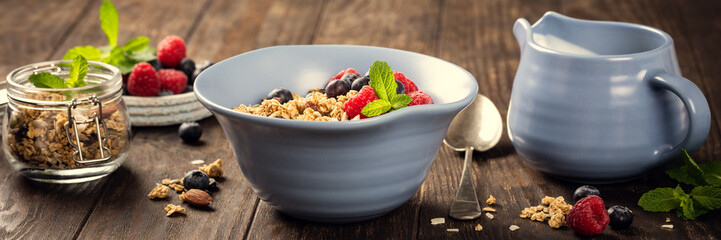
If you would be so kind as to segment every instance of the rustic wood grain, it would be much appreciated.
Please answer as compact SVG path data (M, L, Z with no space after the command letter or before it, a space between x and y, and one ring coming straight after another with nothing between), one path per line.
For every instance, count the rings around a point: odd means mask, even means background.
M30 63L49 60L56 51L58 46L76 26L77 22L82 18L81 14L90 8L90 1L86 0L56 1L20 0L0 1L0 9L3 9L2 21L0 21L0 28L2 32L0 39L0 73L3 77L13 69Z
M166 239L175 238L208 239L568 239L580 237L566 227L553 231L545 224L518 218L522 207L538 204L542 196L564 196L570 202L573 190L580 185L550 177L530 167L515 152L505 132L499 145L489 151L474 153L474 175L478 198L483 202L490 194L497 198L495 218L459 221L448 218L447 213L460 177L463 155L445 147L441 147L423 186L409 202L385 216L361 223L333 225L312 223L285 216L257 198L243 177L221 128L214 118L200 121L205 131L200 145L183 145L177 135L177 126L153 128L135 128L130 156L120 169L106 178L89 183L72 185L53 185L34 183L15 173L6 161L0 161L0 193L0 218L0 238L45 239ZM258 1L247 0L167 1L115 1L120 17L119 43L139 35L149 36L153 46L168 34L175 34L185 38L189 56L197 61L205 59L217 61L257 48L287 44L359 44L397 48L436 56L468 69L478 80L480 93L490 97L505 119L520 52L511 29L516 18L524 17L533 23L549 10L584 19L623 21L644 24L666 31L673 37L683 75L701 88L711 106L713 123L706 143L692 156L700 163L711 161L721 155L721 106L718 57L721 53L721 1L688 2L679 0L532 0L442 0L394 1L288 0ZM107 45L99 25L97 10L101 1L76 0L68 1L0 1L0 9L9 9L0 18L0 70L4 75L11 69L28 63L59 58L73 45ZM598 185L607 206L624 204L635 213L634 225L629 229L618 231L609 228L595 238L606 239L717 239L721 236L719 210L707 214L695 221L683 221L671 213L652 213L641 210L635 203L643 193L657 187L672 187L678 184L663 173L669 166L627 183ZM165 217L163 209L167 203L178 204L177 194L172 192L166 200L149 200L146 196L152 187L163 178L178 178L195 167L189 161L199 158L209 162L218 158L225 160L226 179L220 183L211 209L188 208L187 215ZM446 217L446 225L430 225L430 218ZM668 216L675 229L665 230L660 228ZM522 227L513 233L507 229L512 223ZM472 230L478 222L485 228L480 233ZM446 228L459 228L461 232L447 232Z

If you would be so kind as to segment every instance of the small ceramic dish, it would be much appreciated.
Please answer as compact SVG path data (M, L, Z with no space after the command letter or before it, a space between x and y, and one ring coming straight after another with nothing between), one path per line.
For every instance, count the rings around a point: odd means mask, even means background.
M426 177L453 117L475 98L478 86L473 76L461 67L437 58L406 51L378 47L339 45L311 45L307 46L280 46L261 49L241 54L218 63L207 69L197 78L194 88L198 98L217 118L230 142L243 174L259 197L278 210L288 215L308 220L333 223L361 221L378 217L400 206L414 195ZM393 70L402 72L433 98L435 104L408 107L373 118L339 122L316 122L264 117L233 111L233 106L257 104L270 90L281 87L303 94L310 89L324 86L330 77L342 69L352 67L364 73L375 60L386 61Z

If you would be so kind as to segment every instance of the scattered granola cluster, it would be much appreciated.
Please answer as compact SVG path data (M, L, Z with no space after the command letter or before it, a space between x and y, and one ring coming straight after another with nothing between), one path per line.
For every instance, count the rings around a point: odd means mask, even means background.
M173 179L167 178L161 180L161 184L156 184L156 187L152 189L148 195L149 199L163 199L167 197L170 189L172 189L179 193L178 198L183 202L196 206L208 206L213 202L213 198L206 190L217 191L217 183L214 178L207 178L210 176L217 178L221 178L225 172L222 169L222 160L219 159L209 165L204 165L197 170L192 170L202 175L207 174L204 178L206 180L206 184L203 188L203 190L195 188L189 183L193 181L188 181L188 186L187 189L182 178L178 179ZM185 208L179 205L168 204L165 208L167 212L166 216L170 216L174 213L185 213ZM202 161L195 160L190 163L197 164L201 164L204 162Z
M208 177L213 178L218 178L222 177L224 173L222 169L222 165L223 165L222 159L217 159L216 161L209 165L202 165L204 166L198 168L199 170L204 172Z
M68 120L67 110L59 110L55 107L46 107L34 105L19 107L11 113L8 120L9 128L7 139L10 151L17 160L26 164L37 167L57 169L71 169L85 166L74 161L72 157L76 149L69 144L65 128L65 124ZM103 107L103 117L108 132L106 145L113 154L113 158L117 157L128 144L129 138L129 130L126 124L128 122L117 108L109 105ZM86 158L100 158L97 129L94 122L83 124L78 124L78 131L83 153ZM30 94L31 99L46 101L65 101L67 96L57 93L43 93ZM74 110L73 115L76 120L83 120L88 119L96 114L96 107L86 110ZM105 130L101 126L100 130L103 135Z
M186 209L179 205L169 204L165 207L166 215L168 217L174 213L185 213L186 211Z
M168 194L170 189L169 187L161 184L156 184L156 187L152 189L148 196L151 199L162 198L160 199L167 197Z
M250 106L241 105L233 108L233 110L246 113L263 116L290 119L313 121L345 121L349 120L343 109L343 105L347 100L356 95L359 91L351 90L346 94L330 98L325 94L315 89L310 91L306 97L301 97L293 92L293 99L283 104L276 98L268 99L263 100L261 104Z
M520 215L521 218L530 218L531 221L537 221L542 222L548 219L548 223L550 227L555 229L559 228L565 224L565 218L566 216L573 206L573 205L566 203L564 198L561 196L554 198L549 196L545 196L541 201L542 205L534 206L523 209Z

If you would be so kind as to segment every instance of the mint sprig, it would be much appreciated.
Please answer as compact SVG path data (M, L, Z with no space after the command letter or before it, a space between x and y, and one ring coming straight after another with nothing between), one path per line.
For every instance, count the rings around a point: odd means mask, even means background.
M713 161L709 163L699 165L693 161L685 150L681 148L681 154L685 164L680 167L666 171L667 175L673 179L683 183L695 186L700 186L711 185L717 187L721 187L721 161Z
M682 218L688 220L694 220L698 217L712 210L721 209L721 188L716 188L721 186L721 161L714 161L704 164L698 164L693 161L686 151L681 148L681 153L684 163L681 167L669 170L666 173L672 178L680 182L696 186L688 195L679 185L675 188L658 188L650 191L642 195L637 204L645 210L652 212L666 212L676 209L677 215Z
M116 9L113 3L107 0L104 0L100 8L99 13L100 22L101 24L101 28L107 36L110 46L116 46L117 44L118 33L119 25L118 14Z
M73 88L85 86L88 84L83 80L87 74L88 68L88 64L86 59L82 55L78 55L73 61L69 73L69 78L64 80L57 76L50 73L45 72L31 75L28 79L35 87L42 88Z
M126 74L132 71L133 66L137 63L150 61L156 59L155 53L155 49L149 46L149 38L142 36L137 37L130 40L121 46L117 44L119 28L119 23L117 10L112 2L108 0L104 0L99 11L101 27L108 40L108 45L97 48L89 45L83 46L77 46L67 51L62 60L67 60L74 59L76 56L81 55L91 61L99 61L117 66L121 71L122 74Z
M369 69L369 74L370 80L369 84L375 91L379 99L375 100L364 107L361 111L362 114L369 117L377 116L387 112L406 107L413 100L407 94L397 94L396 92L397 84L393 72L388 64L382 61L375 61Z

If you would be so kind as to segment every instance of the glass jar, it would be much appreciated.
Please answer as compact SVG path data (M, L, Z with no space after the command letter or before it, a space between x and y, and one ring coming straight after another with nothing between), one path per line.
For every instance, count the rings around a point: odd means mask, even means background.
M37 181L59 183L74 183L90 181L104 177L118 168L126 158L130 144L130 124L128 112L122 97L122 77L118 68L108 64L90 61L84 87L60 89L35 87L28 79L30 75L45 72L50 73L64 79L68 78L72 61L49 61L27 65L14 70L6 76L8 102L5 112L2 133L4 155L11 165L24 176Z

